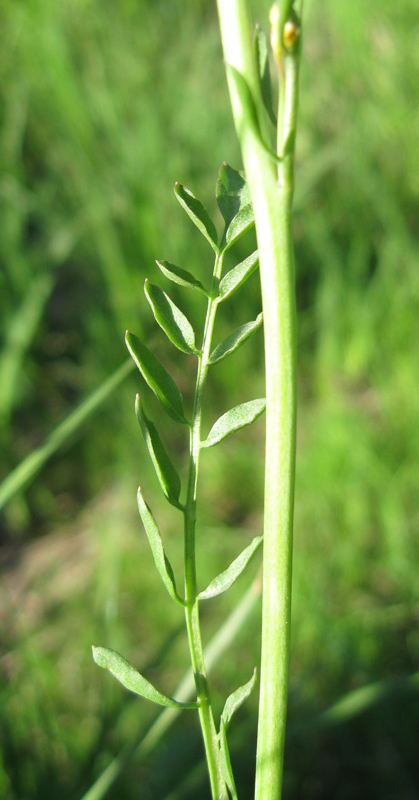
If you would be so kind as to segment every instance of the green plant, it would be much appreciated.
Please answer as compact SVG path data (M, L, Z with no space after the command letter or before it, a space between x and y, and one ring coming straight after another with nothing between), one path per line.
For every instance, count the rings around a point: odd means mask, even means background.
M109 670L128 690L169 708L198 709L213 798L237 797L225 735L233 714L253 690L257 673L226 700L217 734L202 646L198 604L227 590L238 578L263 542L258 536L203 592L197 588L195 538L199 466L202 450L216 445L232 433L254 422L267 408L264 547L265 566L263 600L261 688L256 785L256 799L280 798L288 682L295 445L295 284L292 227L293 169L298 95L298 74L301 34L301 5L289 0L271 10L271 43L279 78L278 123L272 110L267 41L258 28L253 46L248 9L243 0L221 0L218 4L226 67L235 124L242 151L246 177L223 163L216 188L217 203L225 224L220 241L214 224L203 205L186 187L176 183L174 195L216 254L209 290L190 273L166 261L156 262L164 276L174 283L203 293L208 301L201 346L197 348L194 330L186 316L160 288L145 281L145 294L157 322L174 346L198 360L192 415L185 414L182 396L173 379L151 351L134 334L126 332L126 345L143 378L171 419L189 428L189 465L185 501L180 501L181 481L155 425L149 418L139 393L136 398L136 415L166 501L182 513L184 520L184 595L179 594L171 565L165 552L159 529L139 487L138 507L160 577L172 599L184 607L197 700L186 704L158 692L123 656L104 647L93 647L95 663ZM261 327L262 315L238 328L213 349L212 343L215 319L219 305L230 298L256 268L260 259L264 323L266 374L266 398L247 401L220 416L204 439L201 433L204 393L210 367L232 354ZM223 276L224 254L255 223L259 249ZM275 151L268 140L265 109L278 130Z

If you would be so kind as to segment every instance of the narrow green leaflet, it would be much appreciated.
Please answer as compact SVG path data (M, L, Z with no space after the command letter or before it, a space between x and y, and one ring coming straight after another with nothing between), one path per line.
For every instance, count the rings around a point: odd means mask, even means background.
M221 718L219 738L220 756L222 775L227 786L232 800L238 800L238 796L233 774L228 745L226 731L226 726Z
M226 64L226 72L229 80L229 84L233 87L233 92L237 95L241 107L246 115L246 124L257 142L272 159L276 163L280 163L281 160L268 145L264 141L261 133L259 123L256 106L251 91L247 82L241 73L230 64Z
M181 486L180 478L164 446L157 429L154 424L146 415L142 407L139 395L137 393L135 401L135 412L160 484L163 491L169 502L181 509L179 501Z
M221 249L227 249L247 230L254 224L254 217L250 195L243 173L237 171L225 163L221 167L216 187L217 204L225 221L225 228L221 244Z
M196 702L190 703L181 703L172 698L166 696L160 692L131 665L125 658L115 651L107 648L92 646L93 658L96 664L105 669L109 670L126 689L155 703L166 707L178 709L197 709L200 704Z
M226 230L222 241L221 248L226 250L242 236L245 232L251 228L254 223L254 217L253 208L250 204L240 209L236 217L232 221Z
M221 718L226 728L229 726L233 715L250 695L256 683L257 677L257 669L255 668L251 679L244 685L235 690L228 698L226 702L222 713Z
M184 416L182 397L178 388L172 378L151 351L133 334L127 331L125 338L127 347L135 363L149 386L158 398L166 412L174 419L179 422L186 424L188 423Z
M139 511L149 542L157 569L170 596L176 601L184 606L185 602L180 598L176 590L175 579L171 565L165 553L160 533L156 522L148 505L145 503L140 486L137 493L137 499Z
M198 600L205 600L216 596L228 590L242 573L248 564L262 544L263 537L259 536L254 538L249 546L245 548L242 552L230 565L226 570L218 575L208 586L205 590L198 595Z
M235 407L227 412L218 419L211 430L206 440L201 443L201 447L210 447L216 444L234 432L244 427L249 425L261 415L265 411L266 402L264 398L246 402Z
M235 712L249 696L253 689L256 682L257 672L255 667L254 673L249 682L235 691L227 700L220 721L220 731L219 738L222 773L231 795L232 800L238 800L231 764L226 733L232 717Z
M187 318L165 293L158 287L146 280L144 287L145 294L149 302L156 320L169 339L178 349L187 354L197 354L198 351L195 346L195 335L192 327Z
M218 180L216 186L216 194L217 204L227 226L228 226L241 209L251 203L250 191L246 183L244 173L235 170L224 161L220 169Z
M190 217L196 226L209 242L216 254L218 254L219 250L217 242L217 234L215 226L201 202L184 186L176 182L174 189L176 197L181 205Z
M242 285L251 274L257 269L259 262L259 254L257 250L249 256L226 274L221 280L219 286L219 291L218 302L224 301L226 299L238 288Z
M238 328L215 347L210 356L209 360L209 364L215 364L234 352L250 338L258 329L262 322L263 316L261 312L254 321L244 324Z
M262 98L265 108L272 123L276 128L277 122L276 117L272 105L272 95L269 62L269 50L267 38L265 34L260 27L256 25L254 44L260 80Z
M156 263L160 270L168 279L177 284L185 287L198 290L207 296L210 295L209 294L202 284L189 272L167 261L158 261L157 259Z

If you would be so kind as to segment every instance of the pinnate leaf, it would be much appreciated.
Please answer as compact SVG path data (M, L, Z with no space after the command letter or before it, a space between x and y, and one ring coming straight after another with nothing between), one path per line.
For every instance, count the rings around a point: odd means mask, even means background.
M192 327L187 318L165 293L158 287L146 280L144 288L146 296L149 302L156 320L169 339L178 349L187 354L197 354L197 350L195 347L195 335Z
M180 598L176 590L175 580L172 567L165 553L159 529L150 509L144 500L141 489L142 488L138 488L137 499L139 511L149 542L156 567L169 594L173 599L182 605L185 605L184 601Z
M227 273L221 280L219 286L219 291L218 302L224 301L226 299L245 282L248 277L257 269L259 262L259 256L258 251L256 251Z
M212 428L206 440L201 443L201 447L210 447L216 444L234 432L244 427L249 425L261 415L265 409L266 403L265 399L263 398L246 402L231 409L219 418Z
M133 359L148 385L156 395L166 412L175 420L182 423L189 424L184 416L182 397L178 388L172 378L151 351L133 334L127 331L125 338L127 347Z
M219 250L217 242L217 234L215 226L201 202L184 186L177 182L174 188L175 194L180 204L185 210L196 226L209 242L216 254L218 254Z
M111 672L124 687L130 691L160 705L171 708L180 709L195 709L199 707L198 702L188 703L182 703L161 693L130 664L125 658L115 651L107 648L92 646L93 659L97 665Z
M139 395L137 393L135 403L135 410L137 418L159 481L162 489L169 502L179 508L180 507L179 498L181 488L181 484L179 476L164 446L157 429L154 424L146 415L142 407Z
M250 338L258 329L262 322L263 315L260 313L256 320L242 325L215 347L210 356L209 360L209 364L215 364L234 352Z
M201 283L189 272L167 261L158 261L157 259L156 263L161 271L168 279L177 284L185 287L199 290L207 296L209 294Z
M203 600L209 599L223 593L231 587L242 573L261 545L264 537L260 536L254 538L250 545L244 549L240 555L234 560L226 570L218 575L208 586L205 590L198 595L198 599Z

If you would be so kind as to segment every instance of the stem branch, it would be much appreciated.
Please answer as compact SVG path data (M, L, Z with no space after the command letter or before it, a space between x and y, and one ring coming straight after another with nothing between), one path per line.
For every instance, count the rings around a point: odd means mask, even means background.
M198 700L200 704L199 714L207 761L213 800L229 800L224 780L222 776L218 741L211 704L200 630L199 611L199 603L197 599L195 538L197 492L200 452L200 439L203 403L210 351L217 304L211 292L208 304L203 339L202 352L199 356L194 406L190 431L190 456L187 494L184 513L185 598L187 603L185 612L191 658ZM213 277L213 287L218 284L222 267L222 256L216 256Z

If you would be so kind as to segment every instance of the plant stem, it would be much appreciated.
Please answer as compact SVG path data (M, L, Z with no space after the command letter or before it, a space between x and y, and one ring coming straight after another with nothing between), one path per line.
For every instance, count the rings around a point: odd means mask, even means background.
M277 153L282 159L277 168L255 133L233 80L228 76L233 115L242 153L246 176L251 191L259 250L264 324L266 380L266 436L262 637L261 678L255 800L277 800L281 797L288 684L291 603L293 506L294 500L296 400L295 309L294 262L292 231L293 151L295 137L298 53L295 57L288 54L284 64L283 93L280 108L280 142ZM217 0L225 61L242 74L251 90L258 115L262 118L262 101L253 48L249 12L245 0Z
M197 490L200 452L200 439L203 403L210 351L217 304L215 298L216 293L212 291L208 303L203 339L202 352L199 356L194 405L190 433L190 457L187 494L184 513L185 596L187 604L185 612L191 658L199 704L199 714L206 754L212 794L214 800L229 800L221 770L219 746L211 704L201 638L199 616L199 603L197 599L195 539ZM214 267L212 289L218 287L222 266L222 256L217 256Z

